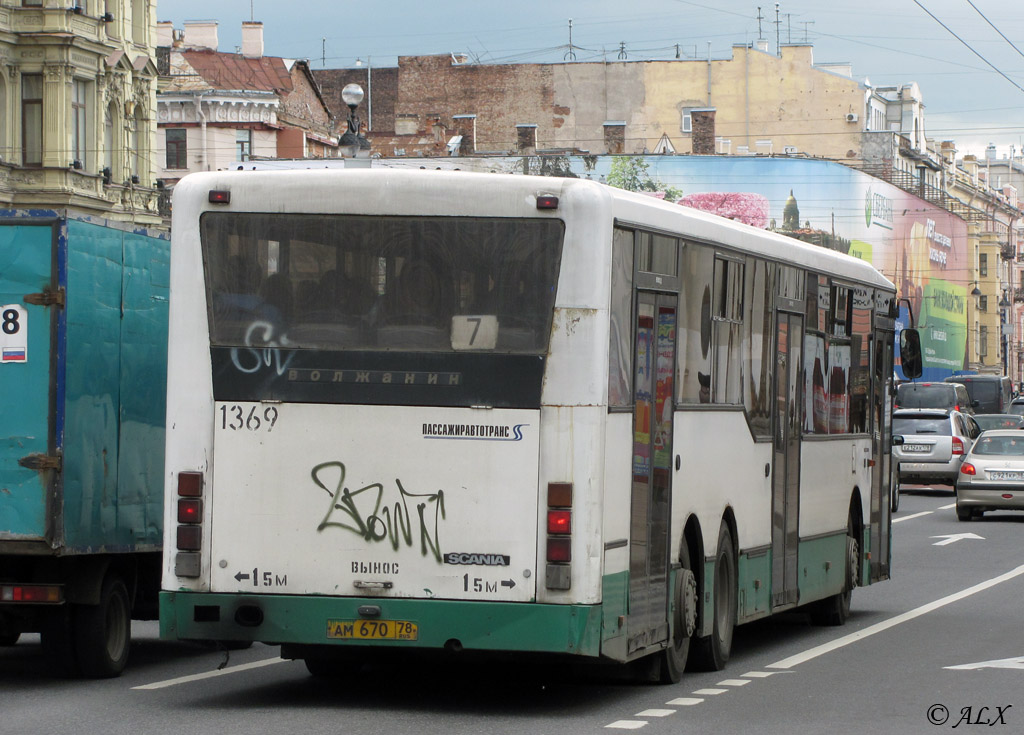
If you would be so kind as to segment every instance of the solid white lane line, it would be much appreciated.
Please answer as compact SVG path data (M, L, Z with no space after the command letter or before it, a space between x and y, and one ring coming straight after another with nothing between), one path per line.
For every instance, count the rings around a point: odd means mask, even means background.
M693 706L701 703L705 700L702 698L677 698L665 703L666 705L683 706Z
M928 515L933 513L933 511L925 511L910 515L892 519L893 524L904 521Z
M843 637L800 653L769 665L767 668L788 669L855 642L926 614L1024 574L1024 564L1008 572L954 594L950 595Z
M956 503L955 503L947 505L943 506L942 506L938 509L941 510L946 510L953 509L956 507Z
M138 690L154 690L191 682L237 673L284 662L283 658L278 657L221 669L177 678L134 687L131 689Z

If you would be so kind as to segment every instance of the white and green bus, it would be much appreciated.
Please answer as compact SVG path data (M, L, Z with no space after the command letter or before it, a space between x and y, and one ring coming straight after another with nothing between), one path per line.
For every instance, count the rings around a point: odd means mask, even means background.
M890 571L890 406L896 302L893 285L864 261L697 211L585 180L455 172L366 169L358 170L218 172L190 175L174 188L166 454L166 531L161 622L164 637L280 644L285 658L303 659L314 675L414 651L546 654L622 663L675 682L689 664L719 670L729 657L735 626L800 607L827 625L846 620L853 588L888 578Z

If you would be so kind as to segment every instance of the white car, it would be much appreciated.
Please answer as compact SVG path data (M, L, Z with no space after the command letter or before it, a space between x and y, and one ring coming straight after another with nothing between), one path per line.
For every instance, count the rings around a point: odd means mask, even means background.
M1018 429L985 431L978 439L960 466L956 487L957 496L956 511L959 520L968 521L981 516L985 511L1001 509L1024 510L1024 432Z

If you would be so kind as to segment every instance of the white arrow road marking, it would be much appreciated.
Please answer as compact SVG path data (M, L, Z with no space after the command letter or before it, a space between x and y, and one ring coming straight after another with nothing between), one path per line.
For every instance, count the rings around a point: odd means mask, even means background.
M901 624L983 591L1024 574L1024 564L1000 575L961 591L924 605L863 629L769 665L767 668L778 669L789 669L810 660Z
M971 539L986 540L982 537L973 533L962 533L958 534L933 536L930 538L935 538L946 539L932 545L941 546L948 545L964 539Z
M1012 658L951 666L944 667L945 669L958 670L974 670L986 668L1024 669L1024 656L1020 657Z

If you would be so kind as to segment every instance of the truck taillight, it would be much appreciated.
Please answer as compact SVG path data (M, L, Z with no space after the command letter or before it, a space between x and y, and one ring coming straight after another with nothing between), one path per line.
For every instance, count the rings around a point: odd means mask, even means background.
M177 487L179 497L177 501L177 515L176 544L178 551L175 558L175 574L180 577L200 577L201 562L203 503L204 476L201 472L191 471L178 472Z
M29 603L49 603L54 604L63 602L62 588L58 585L0 585L0 602Z
M571 586L571 548L572 544L571 529L572 502L573 488L572 483L564 482L552 482L547 485L547 531L548 535L546 549L546 588L554 590L568 590Z

